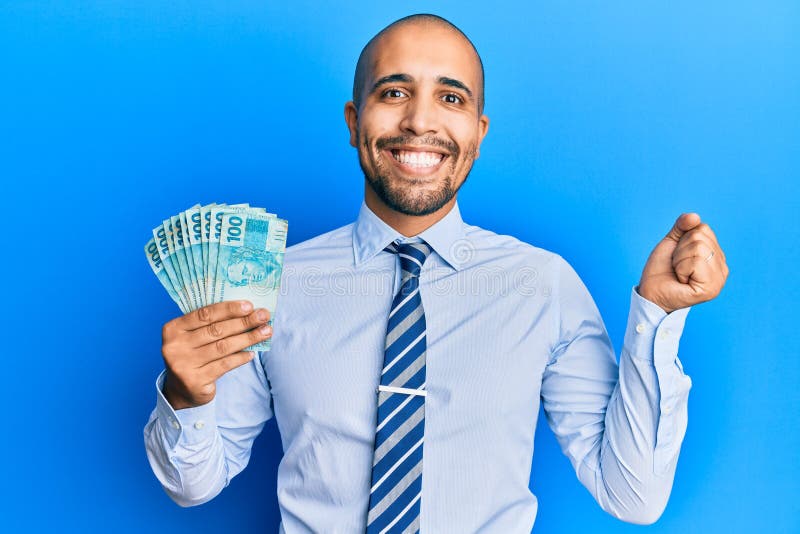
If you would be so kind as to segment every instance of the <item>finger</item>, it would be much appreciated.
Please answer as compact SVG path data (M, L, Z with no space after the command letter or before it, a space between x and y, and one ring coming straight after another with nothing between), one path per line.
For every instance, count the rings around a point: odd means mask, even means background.
M683 235L685 233L700 224L700 216L696 213L691 212L681 214L676 220L672 228L668 233L665 238L678 242Z
M188 334L190 347L200 347L220 339L251 330L262 325L267 323L270 319L270 315L268 310L261 308L243 317L239 317L211 323L203 327L193 330Z
M720 245L716 235L709 225L705 223L702 223L688 233L696 232L703 235L707 237L707 241L711 244L712 249L715 250L716 254L720 255L722 260L725 261L725 255Z
M244 316L252 312L253 306L251 302L244 300L240 301L230 301L217 303L202 307L182 317L176 319L176 326L185 331L191 331L208 325L208 324L227 319Z
M696 227L697 231L702 233L708 237L714 242L716 243L717 241L716 235L709 225L705 223L701 223Z
M690 279L701 284L711 281L712 266L707 262L696 256L687 256L674 263L673 266L676 276L681 283L688 284Z
M707 237L701 234L696 234L692 239L686 240L686 234L678 245L672 255L673 263L676 263L686 257L698 257L704 260L710 256L712 252L716 252L714 247Z
M204 377L209 383L214 382L226 373L251 361L255 356L254 351L240 351L212 361L208 363L201 368Z
M272 334L272 327L269 325L264 325L249 331L220 339L197 349L199 358L202 365L219 358L241 351L245 348L270 338Z

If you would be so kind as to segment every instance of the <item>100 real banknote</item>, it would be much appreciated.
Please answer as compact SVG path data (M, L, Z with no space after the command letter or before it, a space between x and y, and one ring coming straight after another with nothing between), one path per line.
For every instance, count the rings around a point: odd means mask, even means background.
M274 318L279 290L288 226L288 222L261 208L251 207L247 204L211 204L203 206L196 204L183 212L163 220L162 224L153 229L152 236L145 245L145 254L152 270L168 294L184 314L209 304L234 300L250 300L256 308L266 308ZM245 350L269 350L272 341L266 340Z

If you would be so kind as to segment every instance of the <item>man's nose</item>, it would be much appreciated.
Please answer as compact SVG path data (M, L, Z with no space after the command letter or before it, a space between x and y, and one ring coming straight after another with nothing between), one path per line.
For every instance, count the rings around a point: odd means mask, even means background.
M420 136L430 133L437 133L439 128L439 123L438 110L434 102L426 98L416 97L412 97L405 107L405 114L399 126L405 132L413 135Z

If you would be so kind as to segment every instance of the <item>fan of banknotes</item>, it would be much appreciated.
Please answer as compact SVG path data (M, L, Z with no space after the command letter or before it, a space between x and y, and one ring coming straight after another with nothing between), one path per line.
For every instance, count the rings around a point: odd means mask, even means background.
M266 308L274 315L279 288L288 227L287 221L267 212L263 208L251 207L247 204L213 204L202 206L198 204L177 215L169 217L153 230L153 236L144 247L149 264L156 276L183 313L214 303L233 300L250 300L256 308ZM269 350L270 339L248 348L250 350Z

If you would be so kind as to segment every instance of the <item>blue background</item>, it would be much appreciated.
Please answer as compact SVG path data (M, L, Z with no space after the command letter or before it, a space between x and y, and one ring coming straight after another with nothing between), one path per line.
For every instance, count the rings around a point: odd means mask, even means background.
M691 310L681 345L681 359L694 384L690 395L689 422L670 503L660 521L649 528L626 525L604 513L580 484L545 423L540 419L531 485L540 502L536 532L800 532L798 286L796 281L800 158L800 5L796 2L691 2L479 3L154 2L150 1L10 2L0 4L0 185L8 232L3 253L3 421L0 531L192 532L272 532L278 524L275 475L282 451L274 419L257 441L250 466L215 500L198 508L180 509L161 490L145 458L141 431L155 402L154 380L161 369L160 326L179 313L150 271L141 249L153 225L196 202L248 202L274 210L290 221L290 244L353 221L362 197L362 177L342 118L358 53L369 38L392 19L429 10L453 20L472 38L486 63L486 111L492 121L480 158L459 197L465 220L560 253L577 269L594 296L618 352L622 341L631 291L649 253L682 211L696 211L714 228L732 271L721 297Z

